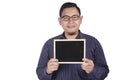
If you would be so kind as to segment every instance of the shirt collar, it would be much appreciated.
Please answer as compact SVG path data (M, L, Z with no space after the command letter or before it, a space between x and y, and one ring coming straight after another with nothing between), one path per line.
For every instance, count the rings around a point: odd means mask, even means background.
M76 38L77 39L83 38L82 37L82 33L79 29L79 33ZM66 39L65 34L64 32L63 32L60 37L60 39Z

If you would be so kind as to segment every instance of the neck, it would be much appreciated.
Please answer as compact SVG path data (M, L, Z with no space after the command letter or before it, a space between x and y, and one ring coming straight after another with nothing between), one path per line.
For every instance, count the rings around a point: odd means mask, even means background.
M75 39L79 33L80 32L75 32L77 33L68 34L70 33L65 33L65 37L68 39Z

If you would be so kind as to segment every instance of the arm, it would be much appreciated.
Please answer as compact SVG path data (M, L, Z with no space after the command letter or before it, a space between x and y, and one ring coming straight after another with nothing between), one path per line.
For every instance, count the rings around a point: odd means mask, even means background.
M46 72L47 64L49 60L49 50L48 41L43 47L40 57L36 71L37 75L40 80L51 80L52 74L49 74L49 76Z
M84 71L85 69L86 74L87 72L88 79L93 80L104 80L107 75L109 71L105 58L103 50L100 44L98 43L100 42L97 42L94 52L94 57L93 55L94 59L95 60L86 59L82 59L86 62L81 65L81 66Z
M96 45L96 47L94 51L94 59L93 63L94 61L94 66L93 70L89 75L88 73L88 77L92 79L93 80L104 80L105 78L106 77L107 77L108 72L109 74L109 69L107 64L103 50L99 42L97 40Z
M52 48L50 45L50 42L47 42L44 46L42 50L40 58L38 64L36 71L39 79L42 80L51 80L52 78L52 73L57 70L58 70L59 64L57 59L51 58L52 56L49 55L53 53L52 50L51 52Z

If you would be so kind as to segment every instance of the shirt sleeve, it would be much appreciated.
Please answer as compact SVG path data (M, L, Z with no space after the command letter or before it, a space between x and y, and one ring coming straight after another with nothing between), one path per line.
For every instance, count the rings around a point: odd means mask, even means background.
M109 69L105 58L103 50L99 42L97 40L96 45L96 47L94 51L94 61L93 61L95 66L94 67L93 71L90 73L88 75L89 80L104 80L108 73L109 73Z
M52 74L48 75L47 73L46 75L46 69L49 58L49 48L48 43L47 41L43 47L40 58L38 64L36 71L37 75L40 80L51 80Z

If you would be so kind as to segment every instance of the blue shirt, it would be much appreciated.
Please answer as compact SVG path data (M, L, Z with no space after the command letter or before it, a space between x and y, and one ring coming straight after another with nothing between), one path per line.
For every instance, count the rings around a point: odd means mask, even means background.
M107 64L106 61L103 50L98 40L95 38L89 35L85 34L84 34L79 31L79 33L77 37L75 38L78 39L86 39L86 58L93 60L94 64L95 65L93 70L92 72L88 74L82 69L80 64L60 64L59 69L51 74L50 75L46 74L46 73L45 69L46 71L47 64L51 57L52 59L53 57L53 43L54 39L65 39L64 33L48 40L44 45L42 50L41 53L40 57L36 71L37 74L39 79L42 80L104 80L108 73L109 73L109 69Z

